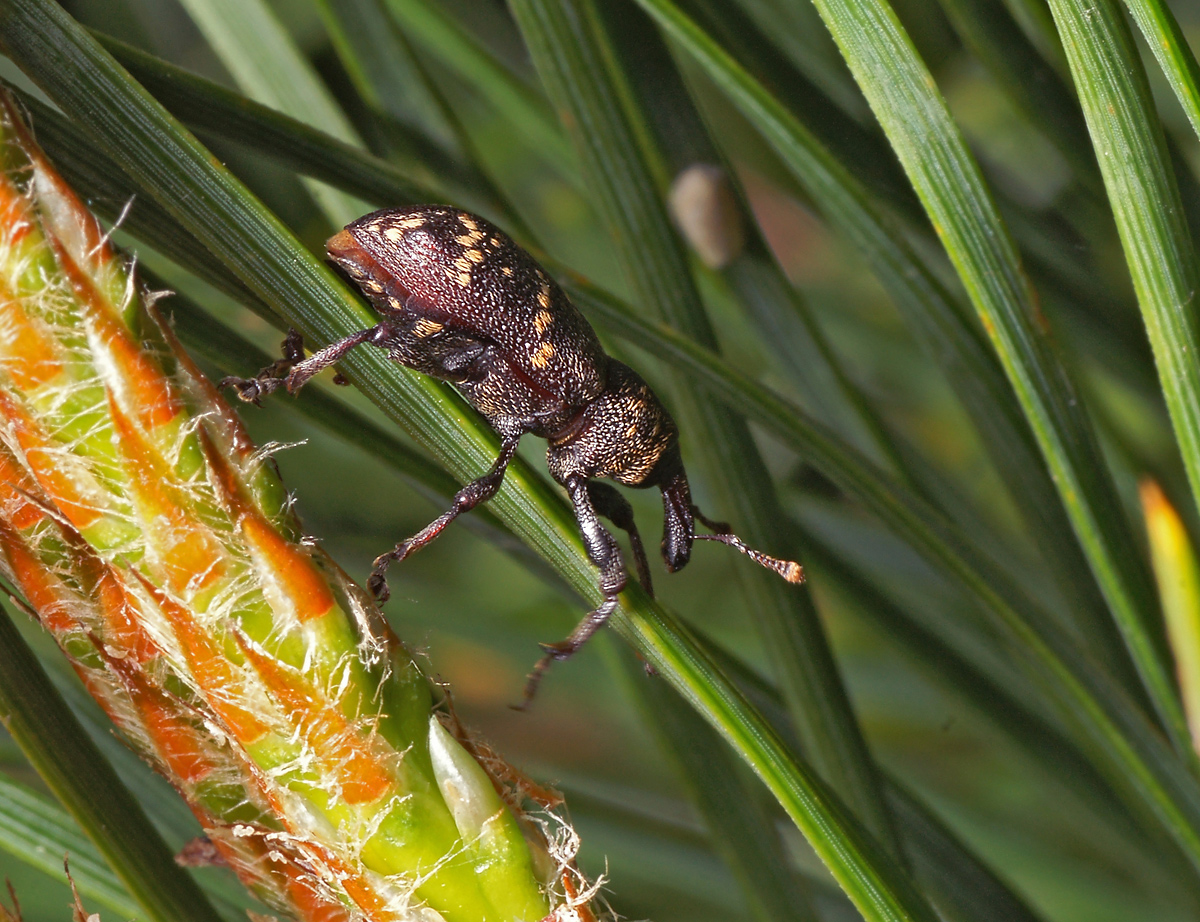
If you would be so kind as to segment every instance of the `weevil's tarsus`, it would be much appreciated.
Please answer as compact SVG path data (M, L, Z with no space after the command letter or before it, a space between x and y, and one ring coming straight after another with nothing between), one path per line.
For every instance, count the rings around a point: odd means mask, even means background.
M608 597L595 609L587 614L567 638L560 642L539 644L546 654L537 661L527 678L522 703L511 707L515 710L522 711L527 709L536 695L539 686L545 673L553 662L566 660L579 651L595 632L605 625L615 610L618 602L616 596Z
M251 378L242 378L234 376L227 376L220 381L218 386L223 389L229 387L234 388L240 400L261 406L260 399L276 390L285 380L287 375L293 367L304 359L302 335L296 330L291 328L281 345L282 358L263 369Z
M378 343L384 324L359 331L317 351L311 356L305 359L302 335L295 329L290 329L282 345L283 357L251 378L227 377L220 382L220 388L233 387L241 400L260 405L260 399L276 390L283 384L291 395L296 393L307 381L326 368L335 364L354 348L365 343Z
M583 475L577 475L567 479L566 487L571 498L590 560L600 569L600 586L604 599L598 607L587 614L567 638L557 643L540 645L546 653L537 663L527 679L523 701L516 709L523 710L529 706L546 671L553 662L567 659L576 653L608 620L617 607L619 594L626 585L627 575L616 541L600 522L594 500L593 485ZM599 490L605 509L612 511L623 520L626 515L604 490ZM632 511L621 497L622 502L629 513L628 518L632 524Z

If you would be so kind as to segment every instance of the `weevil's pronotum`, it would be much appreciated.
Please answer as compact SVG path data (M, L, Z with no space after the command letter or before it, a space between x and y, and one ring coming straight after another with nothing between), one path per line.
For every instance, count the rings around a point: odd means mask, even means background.
M804 580L801 566L750 549L723 524L706 519L693 503L682 461L676 424L650 388L635 371L606 355L591 327L564 293L528 253L483 218L447 207L424 206L378 211L358 219L326 242L329 257L363 292L383 319L376 325L327 346L305 359L299 335L293 332L285 344L285 357L252 379L225 379L243 399L252 401L284 384L290 392L361 344L377 345L402 365L452 383L501 436L500 454L490 471L457 492L450 510L376 560L368 585L380 601L387 600L386 568L431 542L454 518L495 495L524 433L546 439L549 471L570 496L589 557L599 569L603 600L563 642L542 645L545 652L528 679L526 702L551 661L569 658L610 617L627 579L617 543L598 519L603 516L628 533L640 582L652 593L648 563L629 503L615 488L594 478L605 478L632 488L660 488L665 506L661 553L671 573L687 564L694 540L714 540L730 545L794 584ZM714 533L697 534L697 519Z

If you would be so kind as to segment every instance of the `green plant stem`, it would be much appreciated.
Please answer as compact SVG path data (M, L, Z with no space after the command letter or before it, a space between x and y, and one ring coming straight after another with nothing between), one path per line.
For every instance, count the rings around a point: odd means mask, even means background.
M627 654L616 667L625 673L625 682L676 768L677 774L709 828L713 846L738 879L752 915L759 922L816 922L808 893L791 867L770 810L762 801L766 793L734 759L724 741L690 707L662 683L645 681L644 668Z
M519 79L474 36L469 33L438 4L427 0L385 0L388 9L404 31L489 100L493 107L528 140L530 148L546 158L568 177L577 175L573 153L544 98Z
M1200 67L1183 31L1171 10L1160 0L1126 0L1125 4L1137 24L1196 133L1200 137Z
M361 146L361 140L346 116L294 46L290 36L269 6L260 0L181 0L182 4L240 86L247 90L247 94L294 117L304 118L300 112L311 116L306 119L351 146ZM345 224L362 214L364 209L357 199L309 180L306 185L314 199L337 225Z
M640 303L694 340L712 349L716 339L692 282L688 263L663 207L660 192L667 182L665 165L644 118L619 77L597 13L589 0L515 0L511 6L544 83L560 110L578 152L588 186ZM858 728L810 596L761 572L747 578L748 603L782 682L805 755L852 806L866 827L898 856L894 833L877 789L872 760ZM691 382L680 382L682 416L707 463L708 480L748 541L760 547L785 548L786 532L779 525L782 514L765 466L743 420L691 388Z
M56 879L63 879L63 855L67 856L71 877L85 901L94 901L124 919L133 920L141 914L141 908L115 878L108 864L70 815L50 798L0 773L0 848L19 860Z
M1102 191L1102 184L1094 154L1086 143L1082 115L1076 102L1056 72L1026 38L1001 0L940 0L940 5L975 56L995 78L1028 121L1046 136L1069 163L1078 181L1096 198Z
M1195 306L1200 270L1163 132L1142 63L1125 18L1115 4L1104 0L1092 8L1061 0L1049 4L1061 34L1116 221L1155 358L1159 377L1195 502L1200 502L1200 323ZM1130 0L1128 6L1195 129L1200 130L1200 101L1196 95L1200 69L1170 10L1151 0Z
M1195 760L1161 631L1161 616L1146 563L1135 543L1095 436L1067 372L1037 321L1036 296L979 170L926 69L886 0L816 0L818 9L842 51L916 189L973 303L1029 422L1071 522L1158 715L1181 756Z

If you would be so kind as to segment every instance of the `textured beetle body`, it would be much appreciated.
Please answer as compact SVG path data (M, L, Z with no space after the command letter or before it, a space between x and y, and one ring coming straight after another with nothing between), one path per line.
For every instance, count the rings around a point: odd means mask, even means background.
M568 423L572 415L604 391L608 359L593 331L562 290L523 249L484 219L446 207L378 211L354 222L326 244L332 259L354 280L380 312L402 324L387 347L401 364L452 381L501 435L525 431L548 439ZM435 358L450 357L450 369L437 368ZM463 352L474 360L463 369Z
M674 422L644 380L625 364L609 359L606 389L578 413L567 431L549 439L547 458L550 473L561 484L574 475L610 479L625 486L639 488L660 486L682 470L679 460L678 431Z
M379 210L352 223L326 243L330 258L363 292L383 318L377 325L323 348L306 359L297 333L285 342L285 359L251 379L227 379L243 399L253 400L285 383L290 392L361 344L383 348L399 364L452 383L502 437L501 453L491 470L459 491L450 510L379 558L369 584L381 601L387 599L386 568L432 541L456 516L493 497L524 433L546 438L548 469L570 496L589 557L599 568L603 602L561 643L549 645L526 686L527 702L549 662L572 655L613 612L627 578L617 543L598 518L604 516L629 534L640 581L652 593L648 562L628 503L614 487L596 481L600 477L633 488L658 487L664 499L663 559L672 572L686 565L695 539L716 540L734 547L793 582L803 580L801 567L748 548L725 525L706 520L692 503L674 421L645 381L631 368L607 356L589 324L530 255L483 218L442 206ZM694 532L697 518L715 532L709 536Z

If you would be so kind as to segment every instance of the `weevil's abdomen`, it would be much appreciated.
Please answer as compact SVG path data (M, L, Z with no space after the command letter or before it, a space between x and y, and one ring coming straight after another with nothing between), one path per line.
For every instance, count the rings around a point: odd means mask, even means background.
M481 217L446 207L424 206L376 211L356 220L326 244L330 255L382 311L411 310L430 321L424 326L433 336L443 324L497 345L508 361L543 388L574 408L584 406L604 390L607 359L593 330L557 284L511 239Z

